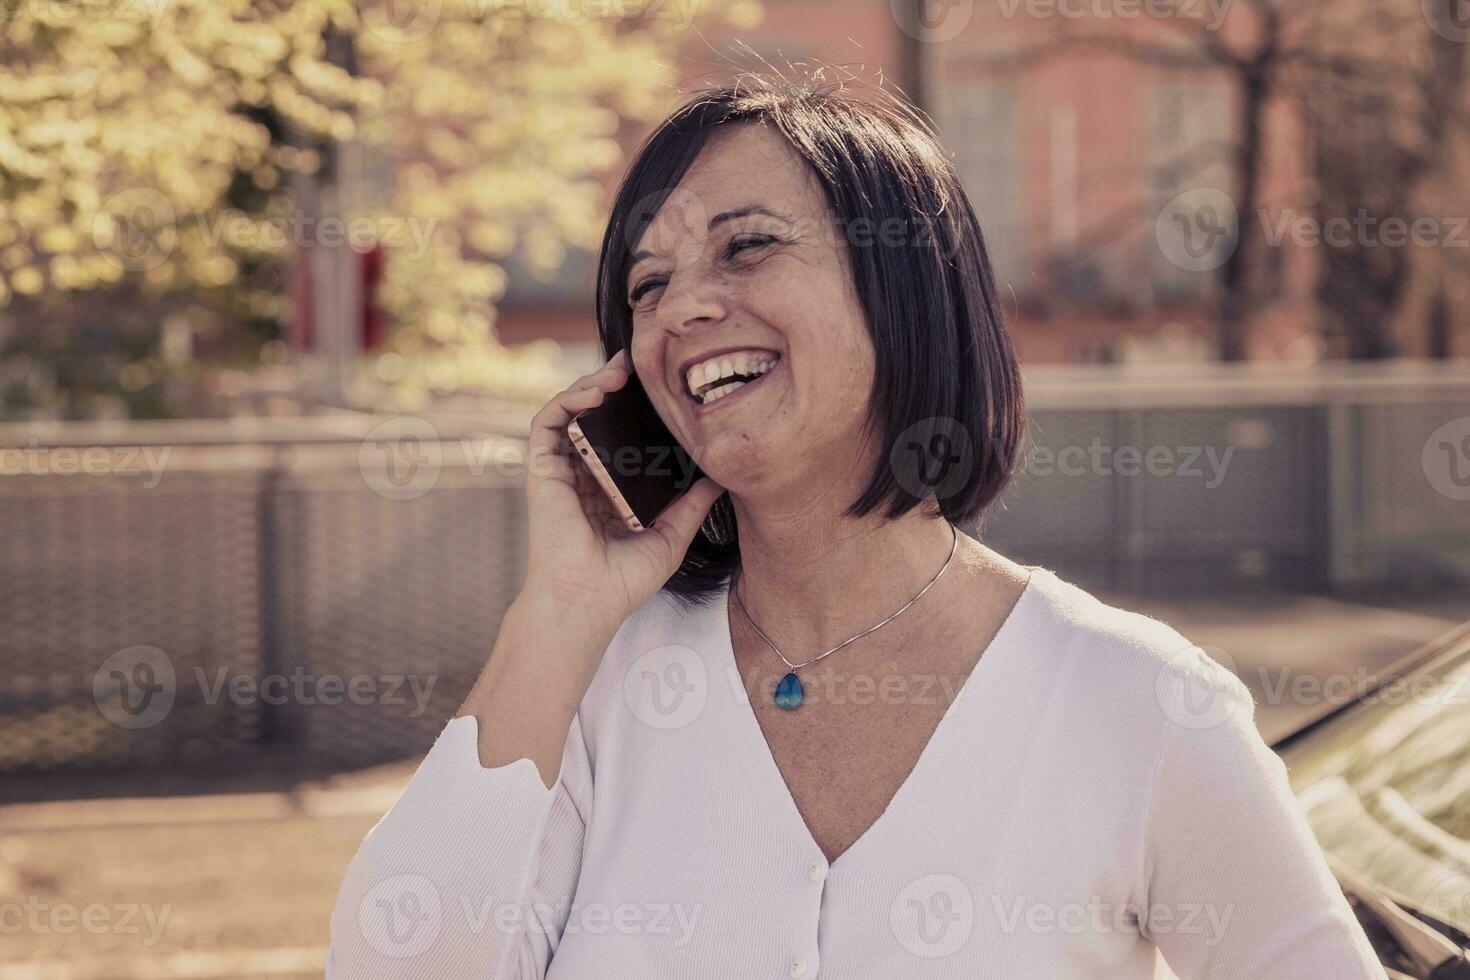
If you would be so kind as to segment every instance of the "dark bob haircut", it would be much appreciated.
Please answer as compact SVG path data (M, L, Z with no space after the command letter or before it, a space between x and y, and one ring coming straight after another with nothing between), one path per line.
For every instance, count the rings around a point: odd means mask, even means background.
M859 518L879 509L891 520L922 504L959 526L975 526L1009 481L1021 456L1025 412L1019 368L1005 324L981 229L953 166L923 116L880 89L861 93L849 84L821 80L821 73L799 80L773 75L744 75L732 84L698 93L670 115L640 147L616 194L601 250L595 307L604 359L631 344L634 319L625 292L631 253L665 198L677 187L715 128L740 122L774 126L809 166L822 186L836 226L842 230L855 287L875 352L875 373L866 427L882 441L868 488L849 507L848 514ZM697 533L680 567L663 587L684 607L702 604L723 588L740 561L738 540L721 547Z

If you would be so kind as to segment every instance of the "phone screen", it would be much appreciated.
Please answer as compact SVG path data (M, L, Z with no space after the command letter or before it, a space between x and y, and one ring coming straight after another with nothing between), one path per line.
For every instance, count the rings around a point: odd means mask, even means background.
M623 388L605 395L602 404L579 414L575 420L598 458L639 520L645 527L652 526L659 514L703 475L692 458L677 441L661 420L636 374L631 374Z

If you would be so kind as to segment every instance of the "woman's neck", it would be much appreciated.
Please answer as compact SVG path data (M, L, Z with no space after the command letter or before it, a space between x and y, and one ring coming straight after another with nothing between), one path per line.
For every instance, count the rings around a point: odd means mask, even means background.
M859 519L833 513L814 519L813 508L757 508L736 504L742 564L737 579L740 594L751 614L793 659L814 655L873 625L908 602L933 579L951 552L953 533L947 521L924 515L918 507L898 519L886 522L878 514Z

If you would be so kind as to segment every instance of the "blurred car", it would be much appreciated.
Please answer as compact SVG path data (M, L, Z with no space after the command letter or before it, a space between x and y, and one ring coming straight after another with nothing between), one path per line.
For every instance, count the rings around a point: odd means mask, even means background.
M1466 623L1394 664L1379 680L1337 703L1324 706L1302 726L1272 745L1288 765L1291 781L1317 839L1391 978L1470 978L1470 758L1470 622Z

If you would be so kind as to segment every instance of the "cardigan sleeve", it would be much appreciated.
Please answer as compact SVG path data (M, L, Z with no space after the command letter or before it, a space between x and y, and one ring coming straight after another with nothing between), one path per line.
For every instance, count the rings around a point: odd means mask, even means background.
M1339 980L1383 980L1385 973L1332 873L1289 784L1286 767L1256 731L1252 694L1231 672L1212 663L1196 666L1193 678L1177 677L1173 704L1165 704L1167 685L1160 685L1161 703L1169 717L1145 824L1146 901L1142 926L1181 980L1299 980L1304 977L1333 977Z
M529 757L493 769L481 766L478 753L478 720L468 714L449 721L393 806L367 834L347 870L331 916L326 980L374 980L387 977L432 980L526 980L543 978L566 923L581 864L585 814L590 811L592 780L579 714L572 720L558 778L549 790Z

